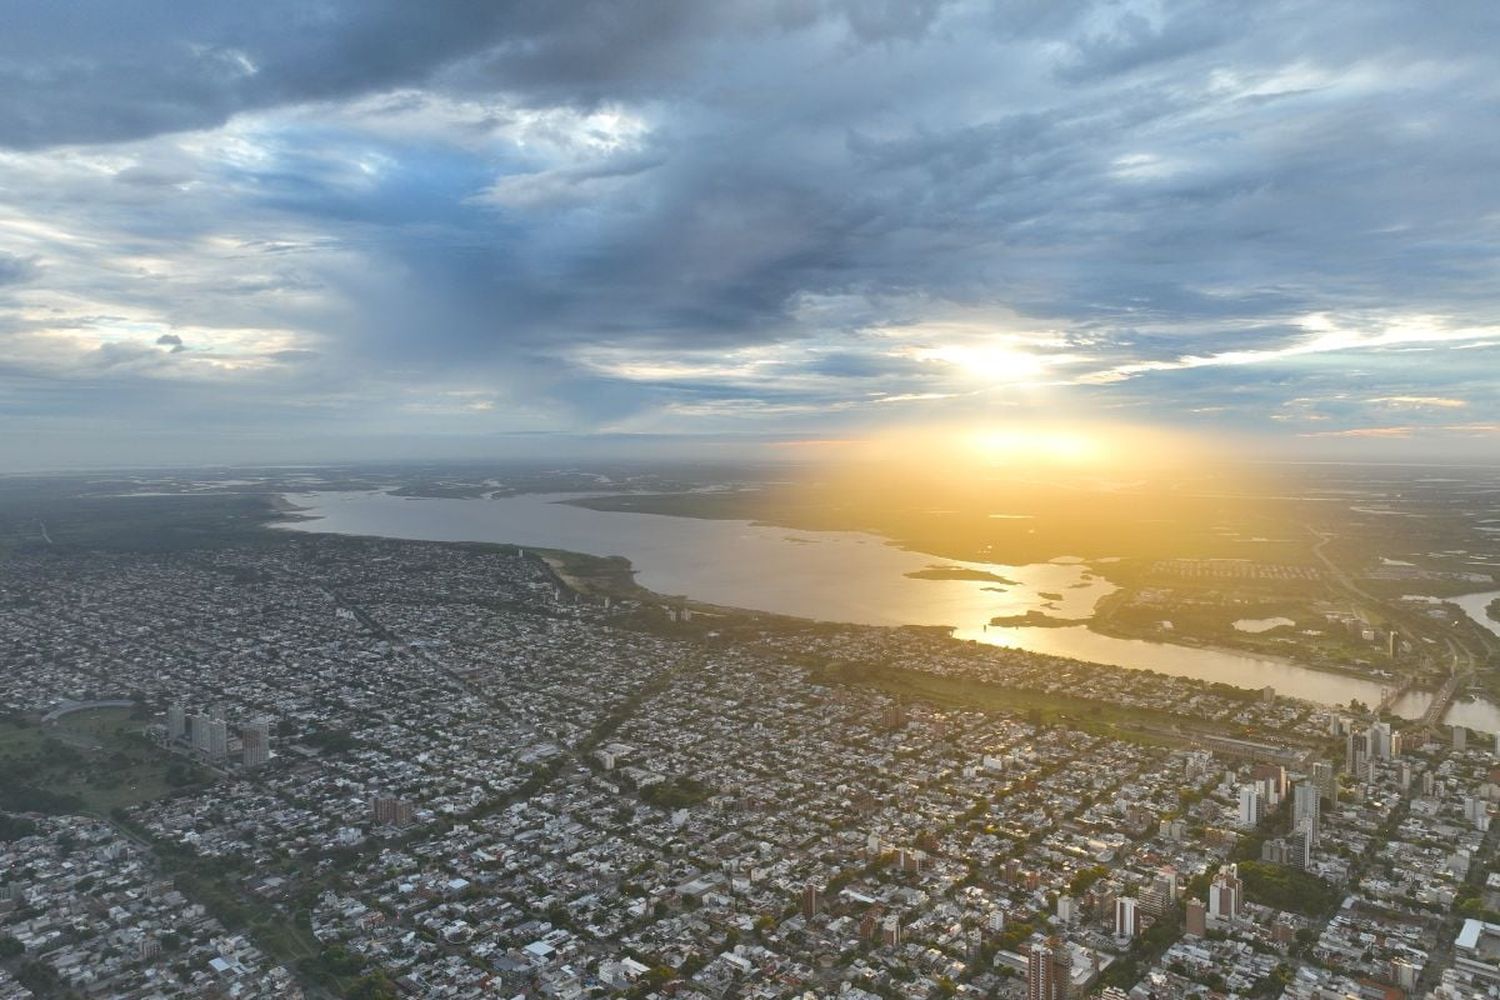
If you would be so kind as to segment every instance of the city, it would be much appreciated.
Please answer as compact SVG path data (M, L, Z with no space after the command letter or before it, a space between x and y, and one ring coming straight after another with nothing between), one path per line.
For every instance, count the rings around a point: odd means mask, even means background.
M1500 884L1490 819L1500 796L1500 742L1492 735L1359 715L1251 691L959 642L938 631L830 625L575 593L538 554L507 547L298 536L256 546L173 553L12 554L0 593L7 815L0 911L5 996L286 996L1133 997L1474 997L1500 986ZM964 698L901 694L911 676L966 685ZM73 758L55 781L32 778Z

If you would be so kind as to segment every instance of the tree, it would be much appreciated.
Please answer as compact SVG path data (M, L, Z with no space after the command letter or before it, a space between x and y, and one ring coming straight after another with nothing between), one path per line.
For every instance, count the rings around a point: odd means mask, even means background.
M49 997L55 995L62 985L60 978L51 966L38 961L29 961L22 965L16 977L18 982L39 997Z
M398 993L397 988L384 972L377 970L360 977L344 995L353 1000L396 1000Z
M0 814L0 842L6 842L20 839L35 834L37 828L35 822L24 817Z

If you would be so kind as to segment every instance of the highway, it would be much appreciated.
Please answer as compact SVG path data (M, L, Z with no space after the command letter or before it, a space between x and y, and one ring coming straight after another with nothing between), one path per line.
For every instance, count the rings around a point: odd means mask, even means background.
M1327 571L1331 582L1353 600L1376 611L1393 626L1400 636L1426 659L1427 640L1434 640L1444 646L1449 657L1448 674L1422 718L1423 725L1438 727L1457 694L1472 678L1477 668L1484 658L1484 651L1473 649L1450 629L1439 629L1417 616L1398 608L1362 588L1327 555L1326 548L1335 536L1307 525L1307 530L1319 539L1311 550Z

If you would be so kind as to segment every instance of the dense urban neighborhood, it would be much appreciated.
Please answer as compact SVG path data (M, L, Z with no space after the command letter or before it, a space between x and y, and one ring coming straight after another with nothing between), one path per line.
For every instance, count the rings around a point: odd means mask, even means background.
M165 553L29 551L7 557L0 594L0 998L51 997L866 997L1462 999L1500 995L1500 882L1491 817L1500 798L1500 744L1490 735L1236 688L957 641L941 630L845 626L579 592L559 558L517 548L309 536Z

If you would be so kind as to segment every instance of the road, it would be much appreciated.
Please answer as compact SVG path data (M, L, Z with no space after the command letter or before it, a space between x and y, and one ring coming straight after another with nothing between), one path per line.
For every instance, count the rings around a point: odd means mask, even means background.
M1450 660L1447 678L1421 720L1426 726L1437 726L1457 693L1471 679L1483 656L1453 634L1451 629L1437 629L1419 618L1366 591L1329 557L1325 549L1335 536L1310 526L1306 529L1319 539L1311 551L1325 568L1332 582L1354 601L1378 611L1413 649L1423 652L1429 639L1434 639L1445 647Z

